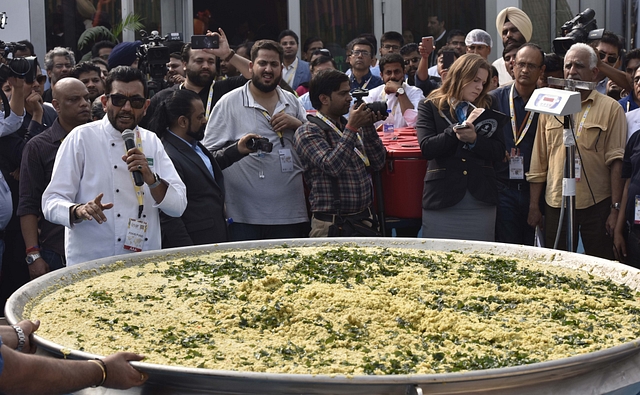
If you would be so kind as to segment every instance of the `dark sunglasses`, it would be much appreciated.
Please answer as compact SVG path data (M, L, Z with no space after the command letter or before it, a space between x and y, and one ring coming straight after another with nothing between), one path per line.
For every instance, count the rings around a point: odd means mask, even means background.
M131 97L119 94L110 94L106 96L111 99L111 101L114 106L121 107L125 105L128 100L130 103L132 108L137 109L142 109L146 101L146 98L138 96Z
M607 62L612 64L615 63L618 59L618 57L615 57L611 55L606 55L608 54L599 51L598 53L599 55L600 60L605 60L605 57Z

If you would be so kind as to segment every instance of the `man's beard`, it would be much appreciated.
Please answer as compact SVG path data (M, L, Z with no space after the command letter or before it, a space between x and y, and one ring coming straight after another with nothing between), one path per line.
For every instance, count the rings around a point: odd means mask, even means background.
M198 131L193 132L191 129L191 121L189 120L187 135L193 138L197 141L202 141L204 137L205 133L205 126L207 125L202 125Z
M252 82L256 88L263 92L267 93L271 92L276 89L276 88L279 84L281 80L281 76L275 77L274 78L271 84L265 84L260 81L260 77L255 75L252 78Z
M208 77L201 76L199 72L188 69L187 68L186 75L190 82L197 86L204 87L210 86L215 77L215 74L210 72L210 76Z

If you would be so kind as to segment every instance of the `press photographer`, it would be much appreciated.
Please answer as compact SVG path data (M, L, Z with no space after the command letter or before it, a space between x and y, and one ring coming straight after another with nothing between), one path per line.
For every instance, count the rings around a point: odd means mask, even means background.
M607 94L607 84L609 80L613 81L617 86L629 92L633 90L633 86L629 77L626 73L619 69L623 52L623 44L619 37L613 32L602 29L598 29L594 10L587 8L572 19L564 23L561 28L562 36L554 39L553 44L554 52L559 55L564 55L571 46L576 43L587 43L596 51L598 72L594 81L598 83L596 89L599 93Z
M336 69L321 70L310 82L309 97L318 115L308 115L309 122L298 128L294 137L294 147L299 156L304 169L304 178L310 190L309 200L312 214L310 237L361 236L379 236L379 225L377 217L371 208L373 196L369 171L377 171L383 168L386 154L385 149L374 127L374 123L386 117L386 103L382 102L364 104L361 99L368 92L360 90L353 93L358 99L350 110L351 100L349 77ZM345 113L350 113L348 122L344 117Z

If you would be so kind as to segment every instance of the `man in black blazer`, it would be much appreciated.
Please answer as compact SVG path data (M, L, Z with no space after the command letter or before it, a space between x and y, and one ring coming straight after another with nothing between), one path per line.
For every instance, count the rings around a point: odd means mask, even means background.
M181 217L170 217L161 213L162 247L167 248L216 243L228 241L227 224L224 206L225 198L223 170L253 151L247 148L247 141L251 138L260 136L253 134L244 135L239 141L212 154L199 142L204 136L204 131L207 121L203 104L198 95L189 90L177 90L165 101L160 105L154 129L161 136L164 147L186 187L188 204L186 209Z

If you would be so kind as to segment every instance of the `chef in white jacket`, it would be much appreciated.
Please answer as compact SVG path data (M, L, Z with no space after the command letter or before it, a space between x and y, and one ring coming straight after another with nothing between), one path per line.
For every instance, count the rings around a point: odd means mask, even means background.
M101 98L107 114L102 120L76 127L63 141L57 153L51 180L43 195L42 207L45 218L51 222L66 226L65 239L65 251L68 265L74 265L85 261L132 252L161 249L161 236L159 218L159 210L170 216L180 217L187 206L185 186L176 171L161 142L154 133L137 126L148 105L146 77L138 70L123 65L111 71L106 82L105 95ZM133 131L135 147L127 150L122 135L126 129ZM137 187L134 178L135 171L142 178L143 184Z

